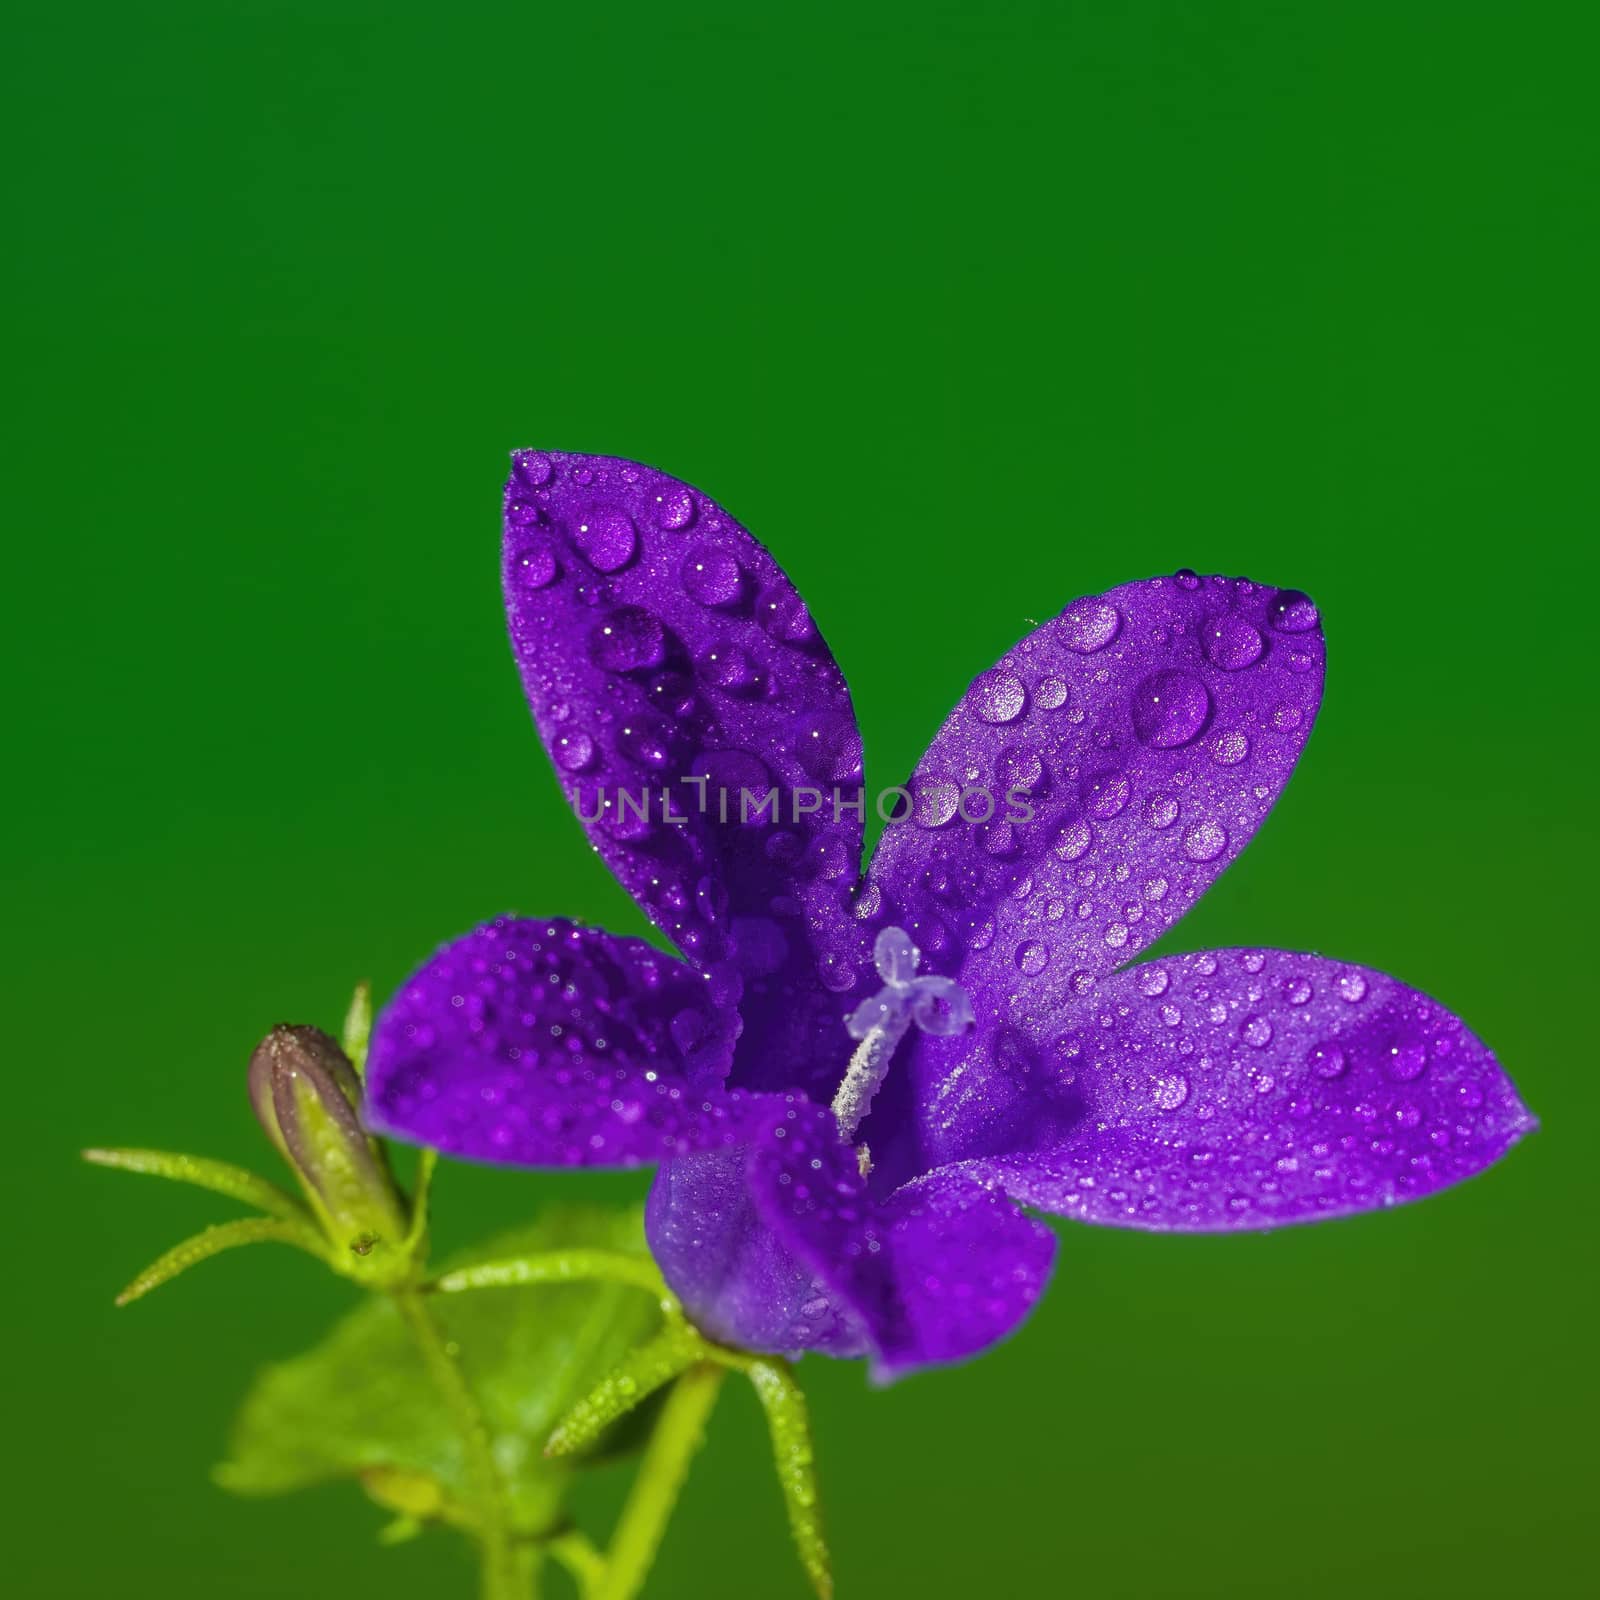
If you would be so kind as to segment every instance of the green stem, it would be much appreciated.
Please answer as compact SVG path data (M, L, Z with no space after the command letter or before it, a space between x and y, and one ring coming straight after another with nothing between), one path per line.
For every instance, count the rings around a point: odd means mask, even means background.
M452 1347L420 1294L411 1288L394 1291L393 1299L413 1334L427 1366L460 1431L467 1471L472 1485L482 1552L481 1594L484 1600L525 1600L532 1577L513 1542L505 1485L493 1455L490 1433L481 1410L461 1370Z
M605 1579L599 1587L597 1600L633 1600L643 1585L684 1482L724 1376L724 1368L707 1362L690 1369L677 1382L666 1399L611 1542Z

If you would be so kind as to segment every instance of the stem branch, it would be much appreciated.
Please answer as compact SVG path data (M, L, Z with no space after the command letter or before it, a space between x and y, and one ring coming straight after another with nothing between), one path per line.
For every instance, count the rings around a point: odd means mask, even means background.
M724 1368L705 1362L689 1370L676 1383L665 1402L612 1539L605 1578L599 1588L597 1600L633 1600L642 1587L695 1454L702 1441L704 1428L724 1376Z
M482 1552L482 1600L524 1600L530 1579L513 1544L505 1486L494 1458L488 1426L445 1335L421 1295L412 1288L395 1291L393 1299L412 1332L429 1371L460 1432L467 1471L472 1484Z

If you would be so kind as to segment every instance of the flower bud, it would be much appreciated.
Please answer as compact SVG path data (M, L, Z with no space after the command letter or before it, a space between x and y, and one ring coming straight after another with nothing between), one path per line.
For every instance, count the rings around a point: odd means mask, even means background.
M407 1231L402 1203L379 1150L357 1119L361 1085L348 1058L332 1038L312 1026L277 1025L251 1055L248 1090L259 1122L298 1176L312 1207L332 1241L365 1258L380 1244L399 1249ZM375 1260L372 1266L381 1273L385 1265Z

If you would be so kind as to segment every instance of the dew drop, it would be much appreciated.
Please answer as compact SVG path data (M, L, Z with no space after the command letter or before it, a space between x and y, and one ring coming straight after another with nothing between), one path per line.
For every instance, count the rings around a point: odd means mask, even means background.
M1273 628L1282 633L1301 633L1316 628L1320 619L1317 609L1307 595L1297 590L1285 589L1277 592L1268 606L1268 618Z
M693 599L706 607L721 607L738 601L742 586L742 574L736 558L728 552L709 545L702 544L687 553L678 569L684 590Z
M1165 993L1169 986L1170 979L1165 969L1159 966L1152 966L1141 970L1139 978L1140 993L1149 998L1155 998Z
M1223 671L1238 671L1251 665L1261 657L1264 649L1264 640L1259 630L1243 616L1230 611L1209 618L1202 626L1201 634L1203 649L1208 660Z
M1039 751L1027 745L1015 744L1002 750L996 762L996 772L1005 791L1019 790L1032 791L1039 786L1044 774L1044 763Z
M817 631L804 602L787 581L780 581L767 589L759 598L756 609L759 622L768 633L782 642L798 646L808 646L817 640Z
M1382 1050L1380 1061L1383 1069L1389 1077L1398 1082L1411 1082L1422 1076L1428 1064L1427 1047L1419 1041L1396 1038L1389 1041Z
M1085 821L1078 819L1068 824L1060 830L1053 847L1054 854L1063 861L1073 861L1084 855L1089 848L1093 838L1092 827Z
M1015 964L1025 976L1033 976L1043 971L1049 960L1049 951L1047 946L1038 941L1027 941L1018 945L1014 953Z
M1145 812L1146 819L1153 828L1164 829L1170 826L1177 820L1179 813L1179 803L1173 797L1160 793L1152 795L1146 803Z
M590 654L595 663L608 671L619 672L639 670L659 665L665 657L665 630L660 620L644 608L628 606L615 609L595 628L590 641Z
M1077 600L1063 612L1059 620L1058 633L1063 643L1070 649L1081 654L1090 654L1099 651L1114 639L1121 625L1121 618L1114 605L1097 596Z
M1366 995L1368 986L1365 978L1360 972L1352 971L1343 974L1339 977L1337 985L1341 996L1346 1002L1353 1004L1361 1002Z
M1065 704L1069 695L1068 686L1064 680L1058 677L1051 676L1044 679L1039 683L1035 691L1035 703L1044 710L1055 710Z
M518 451L513 454L513 471L517 478L529 488L538 488L548 483L553 474L553 466L546 454L536 451Z
M1179 1071L1155 1080L1153 1087L1153 1096L1156 1107L1164 1111L1175 1111L1189 1099L1190 1085L1187 1076Z
M548 541L540 540L519 548L512 560L512 579L521 587L533 590L545 588L559 575L560 567L556 556Z
M956 816L962 788L953 778L932 776L913 780L914 805L913 819L920 827L930 830L945 826Z
M744 698L759 696L766 687L767 679L760 666L744 647L725 639L715 641L696 658L696 670L703 682L729 695Z
M658 526L669 531L679 530L689 525L694 519L696 508L694 497L686 487L679 486L663 490L654 497L652 505L653 517Z
M608 573L621 570L634 559L639 544L633 522L626 512L615 506L599 505L593 507L578 521L575 531L576 542L591 564L599 570Z
M631 716L625 720L617 735L617 746L624 755L638 764L658 769L666 768L671 759L671 726L662 719L646 714Z
M1306 1058L1307 1065L1316 1076L1326 1079L1332 1079L1342 1076L1347 1069L1348 1062L1345 1052L1339 1045L1330 1042L1314 1046L1309 1052Z
M1132 793L1131 781L1126 774L1112 770L1092 774L1085 778L1080 785L1080 795L1085 808L1093 816L1102 820L1108 820L1118 815L1127 805Z
M1303 721L1303 714L1299 708L1288 704L1277 706L1272 715L1272 726L1281 731L1292 731L1299 728Z
M559 735L553 742L553 754L557 765L567 772L581 772L592 764L595 753L594 740L581 730Z
M1197 676L1186 671L1171 669L1150 675L1139 685L1133 697L1132 712L1135 735L1146 745L1164 749L1181 747L1199 736L1210 714L1211 706L1209 694Z
M1214 761L1221 766L1234 766L1244 761L1249 755L1250 747L1248 738L1242 733L1235 731L1218 734L1211 744L1211 754Z
M1211 819L1205 819L1191 826L1183 835L1182 848L1189 859L1198 862L1208 862L1220 855L1227 845L1227 833L1221 824Z
M985 723L1000 725L1012 722L1022 714L1027 702L1026 691L1020 679L1011 674L996 670L983 674L974 683L969 691L968 701L976 715Z
M1259 1015L1249 1015L1241 1021L1240 1034L1246 1044L1255 1049L1265 1048L1271 1041L1273 1034L1273 1027L1268 1019Z
M853 719L844 713L820 712L801 717L795 726L794 747L797 760L809 776L821 783L837 784L855 780L861 773L861 742Z

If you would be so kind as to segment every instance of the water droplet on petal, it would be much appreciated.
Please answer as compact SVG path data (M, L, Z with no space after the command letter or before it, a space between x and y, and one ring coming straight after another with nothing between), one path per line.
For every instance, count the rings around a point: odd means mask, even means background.
M1235 731L1218 734L1211 744L1211 754L1214 761L1223 766L1233 766L1242 762L1248 757L1250 748L1248 738L1242 733Z
M533 451L518 451L513 454L513 470L517 478L529 488L538 488L548 483L553 474L553 465L543 452Z
M538 540L518 548L512 560L511 574L514 582L524 588L535 590L547 587L560 574L559 562L549 541Z
M795 723L794 746L796 758L809 776L823 784L840 784L857 779L861 773L862 748L859 734L851 716L838 712L819 712L803 716Z
M780 580L762 593L757 602L756 613L761 626L772 636L784 643L804 647L816 642L818 634L805 603L786 580Z
M710 545L700 544L686 554L679 568L680 579L686 593L697 602L708 607L721 607L738 601L742 586L742 574L737 559L730 553Z
M1108 820L1116 816L1126 807L1132 792L1131 780L1121 772L1110 770L1090 774L1080 783L1080 795L1085 808L1091 815L1099 819Z
M1165 993L1169 985L1169 976L1166 970L1158 965L1141 969L1139 980L1140 992L1146 997L1155 998Z
M1201 638L1207 659L1223 671L1238 671L1251 665L1261 657L1264 649L1264 640L1259 630L1239 613L1229 611L1209 618L1202 626Z
M636 763L659 770L668 766L671 760L672 738L672 725L646 713L629 716L618 731L616 742L621 753Z
M1011 674L996 670L981 675L973 684L968 694L968 702L977 716L986 723L998 725L1009 723L1021 715L1026 705L1027 695L1021 680Z
M1042 710L1058 710L1067 700L1069 696L1068 684L1060 678L1052 676L1044 678L1038 685L1035 692L1035 702Z
M1381 1050L1380 1064L1387 1075L1397 1082L1411 1082L1422 1076L1428 1065L1427 1045L1418 1040L1395 1037L1386 1041Z
M1355 1004L1363 1000L1367 992L1367 980L1358 970L1343 973L1338 980L1338 988L1342 998L1348 1003Z
M1177 820L1179 813L1179 802L1170 796L1158 793L1151 796L1147 802L1145 809L1145 816L1150 825L1158 830L1167 828Z
M1081 818L1068 824L1060 830L1053 847L1055 855L1064 862L1079 859L1089 849L1093 836L1091 826Z
M1133 697L1132 712L1135 734L1147 746L1165 749L1179 747L1190 742L1200 734L1210 714L1210 697L1204 685L1194 674L1174 668L1149 676L1139 685Z
M1153 1087L1153 1098L1158 1109L1165 1111L1177 1110L1188 1100L1190 1092L1190 1085L1187 1076L1179 1071L1155 1080Z
M660 620L651 613L639 607L625 606L612 611L595 629L590 638L590 655L597 665L614 672L634 671L659 665L665 657L665 630Z
M1227 833L1221 824L1211 819L1205 819L1191 826L1183 835L1182 848L1189 859L1198 862L1208 862L1220 855L1227 846Z
M1040 941L1028 941L1018 945L1014 953L1014 960L1020 971L1027 976L1033 976L1043 971L1049 960L1049 949Z
M1347 1070L1348 1061L1344 1050L1336 1043L1329 1042L1312 1047L1306 1058L1307 1065L1316 1076L1326 1079L1338 1078Z
M599 504L580 517L573 532L579 548L594 567L607 573L621 570L633 560L638 546L637 533L631 518L620 507Z
M595 746L592 738L581 730L559 735L553 742L554 759L559 767L568 772L582 772L592 763L595 753Z
M1307 595L1300 591L1285 589L1277 592L1268 606L1268 619L1275 630L1286 633L1298 633L1310 631L1318 625L1319 615L1316 607Z
M1273 1034L1273 1027L1268 1019L1259 1015L1250 1015L1243 1019L1240 1026L1240 1034L1246 1044L1252 1048L1258 1049L1265 1048L1271 1041Z
M912 786L914 799L913 820L922 828L932 830L947 825L956 815L961 795L961 785L953 778L938 776L914 778Z
M696 508L694 497L686 487L679 486L664 489L653 498L653 516L658 526L669 531L682 529L690 524L695 516Z
M1057 631L1063 643L1077 653L1088 654L1099 651L1114 639L1121 625L1121 618L1114 605L1098 597L1088 597L1074 602L1061 614Z
M758 662L741 646L725 638L715 641L696 658L695 667L702 681L727 694L743 698L757 697L765 691L767 679Z
M1174 580L1179 587L1187 591L1197 590L1201 585L1201 580L1196 572L1192 569L1184 568L1175 573Z

